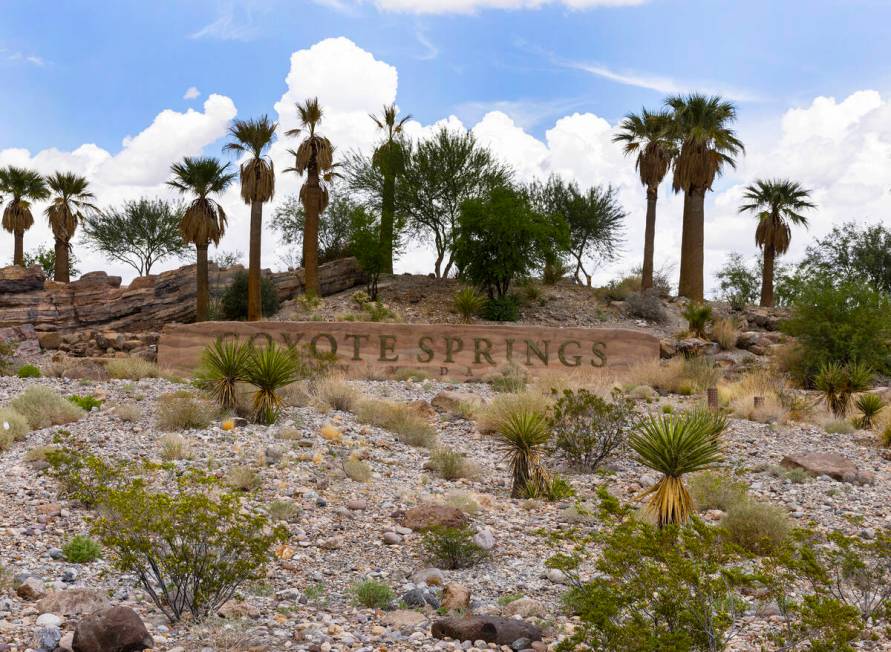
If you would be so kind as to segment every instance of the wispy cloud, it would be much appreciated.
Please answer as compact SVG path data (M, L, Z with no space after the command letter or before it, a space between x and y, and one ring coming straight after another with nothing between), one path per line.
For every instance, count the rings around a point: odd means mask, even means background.
M421 54L416 56L417 59L422 60L433 60L438 56L439 52L438 48L430 39L427 35L426 31L423 27L418 27L415 33L416 39L420 45L425 49Z
M499 111L509 115L516 125L526 130L531 129L545 120L566 114L584 107L589 100L582 98L568 99L564 98L545 101L524 99L518 100L486 101L471 101L462 103L455 108L455 112L465 124L471 124L479 122L485 114L494 111Z
M358 7L359 2L355 0L311 0L316 4L333 10L346 15L353 16L359 14Z
M20 51L11 51L7 49L0 49L0 59L15 63L22 63L42 67L46 65L46 61L42 57L32 54L25 53Z
M253 9L250 3L243 3L227 2L222 6L217 18L198 30L190 34L190 38L197 39L208 39L239 41L250 41L258 36L259 31L254 22Z
M547 5L555 5L574 10L583 10L598 7L634 6L644 4L650 0L312 0L318 4L342 11L370 1L379 11L421 14L470 14L483 10L513 10L538 9Z
M192 100L198 98L201 94L198 88L194 86L190 86L185 92L182 99L188 100Z

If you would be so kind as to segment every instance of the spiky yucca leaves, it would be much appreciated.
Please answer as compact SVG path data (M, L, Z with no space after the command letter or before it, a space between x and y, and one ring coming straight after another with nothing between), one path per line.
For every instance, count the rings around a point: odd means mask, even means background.
M290 349L277 346L273 342L264 347L252 349L247 363L245 379L256 388L253 396L252 417L255 422L269 424L276 422L281 406L281 399L277 391L298 380L300 376L300 364Z
M814 385L817 390L823 393L825 402L833 414L839 418L844 418L850 410L852 401L852 395L867 388L872 381L873 373L869 367L858 362L843 364L835 362L828 362L821 365L814 379Z
M14 235L14 250L13 265L24 266L24 254L23 237L26 230L30 229L33 224L33 216L30 209L32 201L39 201L49 197L49 191L43 177L36 171L14 166L0 168L0 193L11 196L2 216L2 227Z
M885 405L884 400L877 394L871 393L867 393L860 396L855 403L856 407L860 414L858 421L858 426L865 429L872 428L879 413L884 409Z
M629 445L637 455L637 461L664 475L657 483L645 491L642 497L650 496L647 506L648 511L654 516L659 526L686 523L693 510L693 501L681 477L686 474L711 468L721 461L720 436L726 426L726 418L704 410L699 410L678 415L650 416L642 420L629 438Z
M370 115L373 122L383 133L383 139L374 152L372 159L372 165L379 170L383 178L381 209L380 241L383 248L383 273L393 273L393 249L396 194L396 179L404 170L406 158L406 144L401 140L404 124L412 117L409 115L397 120L398 110L395 104L383 107L381 116Z
M688 322L688 327L691 332L698 337L705 337L705 329L707 325L712 319L712 308L707 304L694 302L687 305L682 314L682 315Z
M55 196L45 213L54 235L55 243L55 257L54 280L58 282L69 282L69 255L72 239L79 223L83 219L85 211L97 211L96 206L91 202L96 198L89 190L89 183L86 178L71 172L57 172L45 180Z
M509 415L495 433L496 442L510 464L512 479L512 498L524 497L529 487L540 485L547 475L541 464L542 449L551 437L547 421L541 413L531 410L523 409Z
M227 341L217 338L214 342L206 347L202 354L202 363L197 377L201 387L210 394L222 408L229 410L235 410L237 406L237 383L246 381L248 368L252 353L252 346L247 342Z

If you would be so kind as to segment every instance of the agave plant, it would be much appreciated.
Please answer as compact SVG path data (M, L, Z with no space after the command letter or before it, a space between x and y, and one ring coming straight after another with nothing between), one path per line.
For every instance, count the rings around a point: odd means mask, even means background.
M218 403L223 408L229 410L237 409L237 384L246 380L248 364L252 354L252 347L248 342L227 341L217 338L213 343L207 346L202 355L202 365L198 375L199 383Z
M479 314L483 309L485 305L485 298L479 291L472 287L463 287L454 294L453 301L453 307L465 323L469 323L473 317Z
M629 438L629 446L637 455L637 462L663 474L659 481L644 492L643 496L650 496L647 509L655 518L660 528L665 525L686 523L693 509L692 499L682 479L683 475L713 467L721 461L720 436L726 426L726 420L723 416L702 410L675 415L649 416L641 421Z
M712 307L706 304L693 302L688 305L683 312L683 316L688 322L688 327L691 332L698 337L704 337L706 325L712 320Z
M825 402L834 415L839 418L844 418L850 410L852 401L852 395L867 388L871 382L873 374L871 369L862 363L856 362L842 364L835 362L829 362L821 365L818 372L814 378L814 385L817 390L823 393Z
M551 437L545 417L537 411L522 409L506 418L495 435L499 446L510 464L512 477L512 497L518 498L527 494L529 488L539 484L547 477L541 463L542 448Z
M860 396L856 402L856 407L861 416L858 420L859 427L866 429L872 428L875 422L877 416L885 406L883 399L878 394L872 393L867 393Z
M270 425L277 420L281 405L281 399L278 394L278 390L298 380L300 376L300 366L298 361L288 348L279 347L272 342L265 347L252 349L246 367L245 379L256 388L252 403L252 419L258 423Z

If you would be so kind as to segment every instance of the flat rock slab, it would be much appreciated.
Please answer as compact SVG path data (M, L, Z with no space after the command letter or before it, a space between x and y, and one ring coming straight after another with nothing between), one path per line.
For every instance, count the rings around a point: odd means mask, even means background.
M400 519L401 525L415 531L423 531L438 527L457 528L467 527L468 523L467 517L462 511L454 507L432 503L422 503L417 506L408 510Z
M788 468L801 468L813 476L825 475L838 481L859 484L873 484L876 478L872 472L858 469L854 462L840 455L829 453L804 453L784 457L781 461L781 466Z
M527 639L531 641L541 640L543 633L538 627L518 619L483 616L470 616L462 618L447 618L436 621L432 624L431 631L433 637L441 639L447 638L462 641L475 641L479 640L500 645L509 645L520 639Z

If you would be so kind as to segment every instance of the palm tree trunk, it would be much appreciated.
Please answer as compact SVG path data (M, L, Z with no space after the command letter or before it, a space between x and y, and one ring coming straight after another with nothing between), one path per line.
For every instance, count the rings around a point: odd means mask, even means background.
M644 256L643 260L641 289L645 290L653 287L654 283L653 277L654 271L654 250L657 192L657 187L650 185L647 189L647 206L645 228Z
M55 241L55 250L54 273L53 277L56 282L65 283L69 283L69 254L68 243L58 238Z
M380 237L383 259L382 272L392 274L393 270L394 216L395 218L395 179L392 174L384 177L383 185L381 219Z
M694 187L686 190L684 200L680 271L678 295L697 302L702 302L704 298L704 280L703 276L704 260L704 189Z
M197 254L196 275L196 322L206 321L208 317L209 299L208 264L208 244L196 245Z
M251 217L249 239L248 297L247 308L247 321L259 321L262 316L260 270L261 264L262 211L262 202L254 200L251 204Z
M318 273L318 238L321 190L320 186L317 166L312 162L309 167L304 196L305 223L303 243L304 283L304 291L306 295L319 296L320 292Z
M774 274L776 253L775 248L772 244L768 244L764 247L763 260L762 282L760 306L765 307L773 307L774 303Z
M23 240L24 230L14 230L14 252L13 265L16 265L24 267L24 253Z

